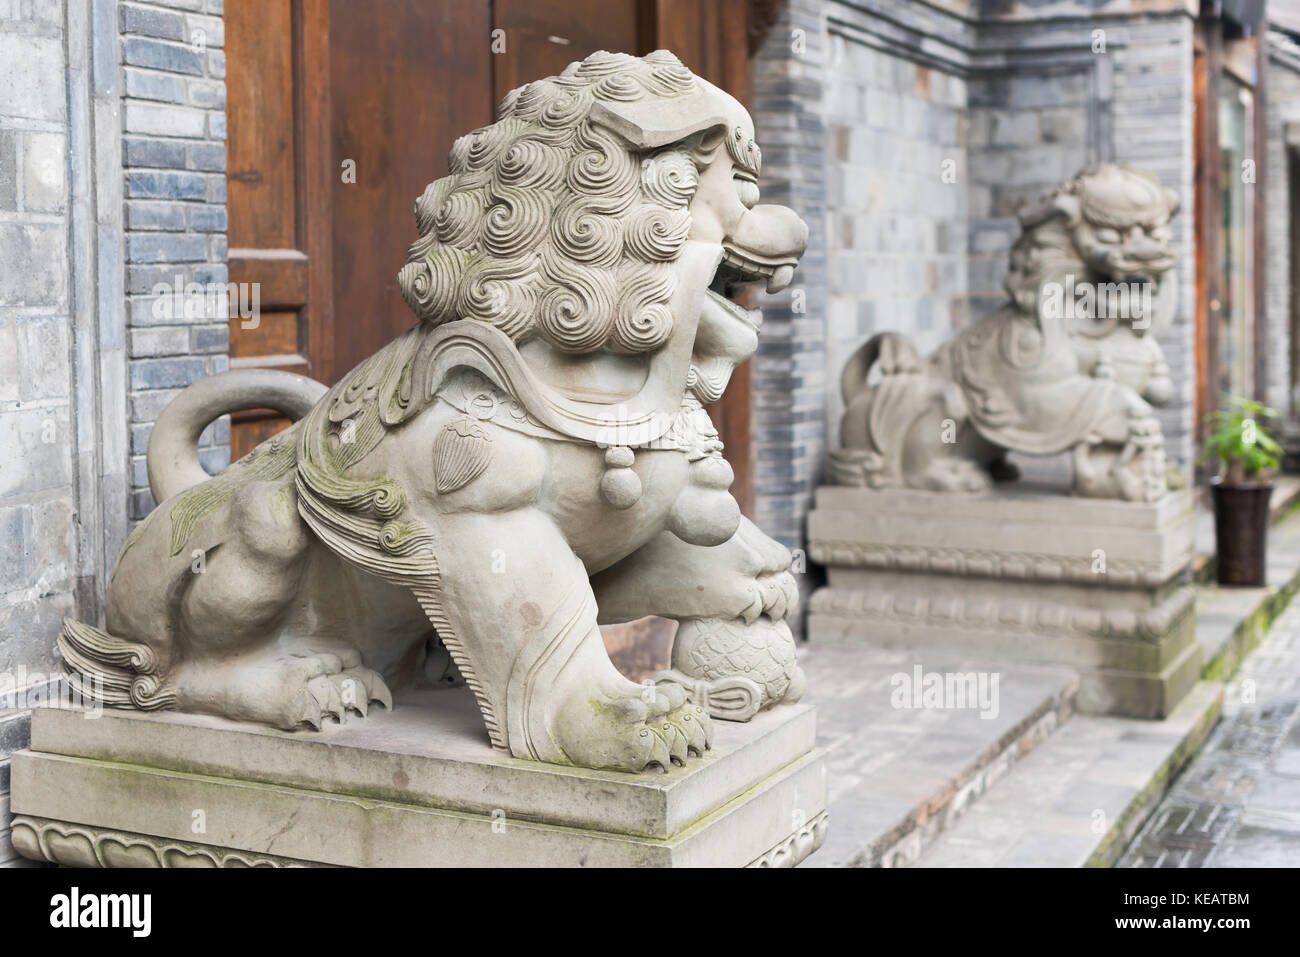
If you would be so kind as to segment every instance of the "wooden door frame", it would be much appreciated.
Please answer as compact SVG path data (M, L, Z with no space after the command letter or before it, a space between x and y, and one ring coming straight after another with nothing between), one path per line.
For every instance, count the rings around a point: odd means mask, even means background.
M332 211L329 195L332 177L329 137L329 0L288 0L290 109L292 186L291 196L268 196L262 201L292 204L293 218L286 243L269 246L264 236L240 235L233 238L252 245L231 245L227 250L227 283L233 295L242 283L258 283L259 311L294 311L293 351L230 357L230 368L276 369L330 382L335 372L332 359ZM257 423L284 419L270 410L247 410L231 414L232 427L254 430L251 442L258 441ZM232 431L232 455L246 452ZM227 115L233 131L240 117L227 106ZM233 62L236 71L245 65Z
M231 247L227 255L230 284L256 280L270 272L281 278L280 287L302 286L301 302L289 302L276 292L260 301L263 309L292 304L299 309L297 342L306 349L300 360L271 366L306 375L327 382L332 380L332 296L331 205L327 200L332 181L329 133L329 0L291 0L290 8L293 93L294 184L294 243L301 256L261 257L262 249ZM267 366L255 358L246 361L232 360L232 365ZM292 275L302 269L302 280Z
M1219 407L1218 384L1221 380L1219 331L1222 297L1221 183L1218 141L1218 102L1222 63L1222 34L1219 22L1201 19L1196 23L1193 67L1194 105L1194 234L1195 302L1194 321L1196 384L1194 433L1199 448L1205 437L1205 416Z
M309 262L307 301L302 320L307 327L299 332L308 344L308 367L313 378L331 383L342 370L334 369L333 324L332 204L328 199L334 180L334 164L331 156L330 101L329 0L293 0L296 26L294 41L295 75L301 78L295 112L296 141L304 145L296 159L304 193L322 198L309 212L307 202L299 205L295 232Z

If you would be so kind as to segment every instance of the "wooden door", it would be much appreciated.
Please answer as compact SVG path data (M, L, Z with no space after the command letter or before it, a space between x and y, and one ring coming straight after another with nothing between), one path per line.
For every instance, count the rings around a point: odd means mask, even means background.
M227 152L229 279L232 284L258 284L259 315L230 318L231 368L258 367L282 369L320 378L329 374L330 295L329 205L325 184L328 143L326 136L329 3L325 0L229 0L224 9L227 61ZM288 422L266 410L232 417L231 456L237 459Z
M400 293L396 277L405 260L406 247L416 238L413 205L428 183L447 174L447 155L455 138L492 121L495 108L490 51L490 5L476 0L434 3L423 0L386 0L380 17L371 3L336 2L332 5L330 31L331 141L334 171L331 186L333 229L333 366L329 379L332 383L416 322Z
M652 48L643 32L642 5L638 0L495 0L492 4L492 25L497 43L492 59L495 100L499 102L510 90L539 78L558 74L570 63L599 50L640 55Z

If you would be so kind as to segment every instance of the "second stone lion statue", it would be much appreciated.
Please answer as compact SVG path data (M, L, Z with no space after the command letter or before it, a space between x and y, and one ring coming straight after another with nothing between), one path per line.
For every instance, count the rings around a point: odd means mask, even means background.
M1015 477L1015 467L1005 459L1008 450L1037 456L1071 451L1076 494L1150 502L1166 494L1168 478L1161 431L1151 407L1168 401L1173 387L1157 340L1173 317L1175 284L1168 223L1179 207L1176 197L1146 174L1113 163L1085 170L1020 214L1022 234L1013 246L1006 285L1009 303L963 330L924 360L902 335L886 332L873 337L848 361L841 380L846 409L841 426L842 449L831 454L830 475L838 484L955 491L987 489L992 479Z
M720 397L734 367L756 351L759 316L724 297L735 287L759 281L774 291L787 285L807 242L807 226L788 208L758 204L759 153L751 119L738 103L662 51L640 58L600 52L506 96L496 122L455 142L448 176L430 185L415 205L418 233L398 280L419 323L329 388L285 373L234 371L192 385L159 416L148 450L149 481L160 506L131 534L109 585L105 630L68 621L58 642L73 679L111 705L196 711L294 729L392 700L386 683L414 653L434 680L465 681L475 694L493 745L523 759L634 771L679 763L711 746L711 713L741 717L801 693L803 681L785 619L797 600L788 551L742 517L728 490L733 476L704 406ZM652 614L683 621L672 671L651 688L632 683L610 664L597 626ZM201 471L195 449L198 432L221 413L272 407L298 421L213 478Z

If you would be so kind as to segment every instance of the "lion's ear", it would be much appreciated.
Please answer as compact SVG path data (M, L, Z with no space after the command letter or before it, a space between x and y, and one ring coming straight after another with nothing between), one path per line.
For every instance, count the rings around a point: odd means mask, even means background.
M724 136L728 123L727 116L719 109L715 98L704 92L668 99L647 99L633 102L597 101L588 112L590 121L615 134L636 151L646 151L678 142L696 133L718 127Z
M697 150L698 154L711 155L723 144L728 132L726 125L719 125L706 130L702 133Z
M1051 219L1063 218L1071 227L1080 220L1081 210L1078 198L1070 193L1061 191L1051 195L1036 203L1030 204L1020 212L1019 217L1022 228L1026 230L1034 228Z
M1181 206L1181 201L1179 195L1171 189L1165 188L1163 191L1169 211L1169 216L1172 218L1179 210Z

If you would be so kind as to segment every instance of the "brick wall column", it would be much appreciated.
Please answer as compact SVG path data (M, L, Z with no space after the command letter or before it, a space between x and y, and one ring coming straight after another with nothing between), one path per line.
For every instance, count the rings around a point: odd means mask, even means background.
M131 518L140 519L155 506L147 485L145 458L149 433L159 413L185 386L228 367L229 336L226 315L211 312L214 285L228 282L227 261L225 62L222 0L153 0L149 2L124 2L119 5L124 80L123 113L125 184L131 482ZM212 471L228 463L229 422L223 419L206 430L200 445L201 461ZM158 297L159 289L180 287L185 297Z

